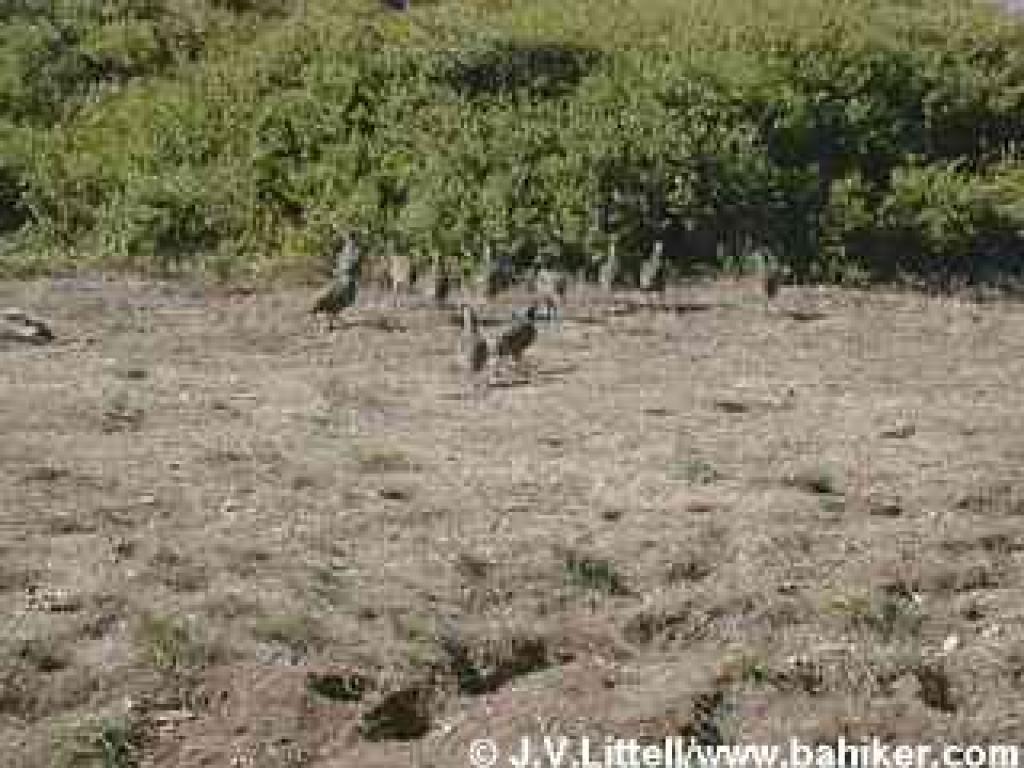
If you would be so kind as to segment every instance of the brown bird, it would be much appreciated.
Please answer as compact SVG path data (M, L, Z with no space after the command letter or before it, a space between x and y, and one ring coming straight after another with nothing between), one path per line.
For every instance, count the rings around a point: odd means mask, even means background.
M446 267L440 255L435 253L432 258L431 267L423 277L424 291L428 299L437 305L444 305L447 301L451 287L451 281Z
M468 304L463 306L463 328L459 339L458 350L459 360L467 370L473 373L478 373L486 366L489 355L487 340L479 331L478 322L473 308Z
M766 298L773 299L777 297L781 288L783 278L779 270L767 270L763 276L763 288Z
M639 277L639 286L642 291L649 292L664 292L666 279L663 252L663 244L660 240L655 242L650 257L642 264Z
M497 359L511 358L518 363L522 361L523 353L533 344L537 337L535 324L537 309L535 305L531 305L526 311L524 319L517 321L499 333L494 341L494 352Z
M599 274L599 282L601 286L605 291L610 292L614 290L619 284L621 280L621 267L617 252L615 240L611 240L608 245L608 250L607 255L600 267Z
M324 314L329 316L328 330L333 330L336 318L341 312L354 304L358 293L357 281L352 277L341 277L334 280L317 298L310 312L314 316Z
M412 285L413 277L413 269L411 260L407 255L398 253L395 249L390 251L389 258L389 275L393 299L396 307L399 303L399 297L409 293Z

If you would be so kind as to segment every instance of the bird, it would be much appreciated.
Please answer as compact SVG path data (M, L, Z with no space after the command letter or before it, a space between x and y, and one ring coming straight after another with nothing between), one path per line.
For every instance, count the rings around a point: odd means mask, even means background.
M431 266L424 278L425 282L425 291L428 299L439 305L444 305L448 298L450 292L451 284L447 269L440 255L436 252L432 258Z
M497 360L511 358L517 363L521 361L526 349L532 345L537 337L536 325L537 305L531 305L526 309L525 318L516 321L499 333L494 340L494 355Z
M335 279L357 278L362 263L361 252L353 235L346 233L343 238L342 246L337 252L335 258L335 265L333 275Z
M486 366L489 356L489 348L486 338L480 333L476 316L472 307L466 303L462 308L463 318L463 326L458 345L458 353L459 359L463 366L472 373L478 373Z
M620 263L617 253L616 244L613 239L608 246L608 252L606 257L600 268L599 275L599 282L604 290L610 292L618 285L621 279L620 274Z
M763 276L763 289L766 298L770 300L777 297L781 289L784 278L781 270L775 269L768 269Z
M479 297L488 299L493 298L498 294L500 287L499 272L493 259L490 246L485 244L481 262L473 281Z
M565 273L559 270L546 268L538 270L535 279L535 290L544 297L549 297L558 302L564 301L567 291L568 283L568 279Z
M659 240L654 243L651 255L641 266L639 280L640 290L647 292L662 292L665 287L665 264L663 254L663 243Z
M43 321L29 315L21 309L14 307L10 307L0 311L0 317L4 322L0 329L0 340L6 340L21 341L36 344L45 344L54 340L55 336L51 329Z
M407 255L398 253L392 245L389 255L389 275L393 299L397 307L400 295L408 293L411 287L413 275L412 264L410 259Z
M333 330L335 321L338 314L354 304L357 298L359 278L362 264L362 254L355 239L350 232L343 236L342 244L335 256L335 263L331 283L318 295L309 313L315 316L325 314L329 317L328 330Z
M318 296L310 312L314 316L322 314L329 315L329 330L333 330L335 320L338 314L354 304L358 293L358 285L356 279L351 276L344 276L339 278L335 278L329 286Z

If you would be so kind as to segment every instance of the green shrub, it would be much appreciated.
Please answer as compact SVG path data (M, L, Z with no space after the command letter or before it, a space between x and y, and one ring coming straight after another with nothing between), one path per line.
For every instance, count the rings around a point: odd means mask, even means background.
M659 238L677 271L746 269L767 251L801 279L837 280L858 271L880 277L934 270L948 275L983 263L1004 265L1019 240L1020 165L1013 150L1024 138L1024 24L1012 24L984 3L933 0L884 6L870 0L765 0L752 15L744 2L629 0L583 25L585 0L511 5L483 0L426 5L398 15L351 0L306 0L304 15L275 0L199 0L186 6L153 0L15 5L0 50L0 120L43 127L0 163L0 210L9 224L61 248L92 253L102 266L154 272L203 271L226 277L318 270L341 230L360 230L373 257L389 242L423 260L435 252L468 271L487 247L521 265L540 259L587 269L613 240L631 270Z

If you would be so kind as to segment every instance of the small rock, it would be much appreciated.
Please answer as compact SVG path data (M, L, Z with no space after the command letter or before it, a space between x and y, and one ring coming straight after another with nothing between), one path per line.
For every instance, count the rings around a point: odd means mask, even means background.
M899 502L888 500L872 500L869 509L869 514L873 516L894 518L899 517L903 514L903 509Z
M385 500L407 502L412 499L412 493L406 489L394 487L379 488L377 493L380 498Z
M950 635L943 641L942 649L944 653L951 653L958 649L960 645L960 638L956 635Z
M916 426L911 423L906 423L885 430L881 433L881 437L889 439L906 439L916 434Z

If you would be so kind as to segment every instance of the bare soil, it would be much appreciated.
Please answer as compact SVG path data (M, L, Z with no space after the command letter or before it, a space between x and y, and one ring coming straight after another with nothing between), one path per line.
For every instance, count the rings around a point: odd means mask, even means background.
M329 334L305 313L312 294L297 292L234 296L156 283L74 280L0 284L0 306L16 305L49 320L58 339L47 347L6 343L0 353L0 754L12 766L461 766L473 739L491 736L511 750L522 735L595 733L654 740L677 735L726 744L878 738L901 742L1018 743L1024 724L1024 307L900 294L787 289L770 305L743 281L675 287L661 309L624 311L574 295L562 325L544 325L525 365L475 382L456 366L452 310L361 308Z

